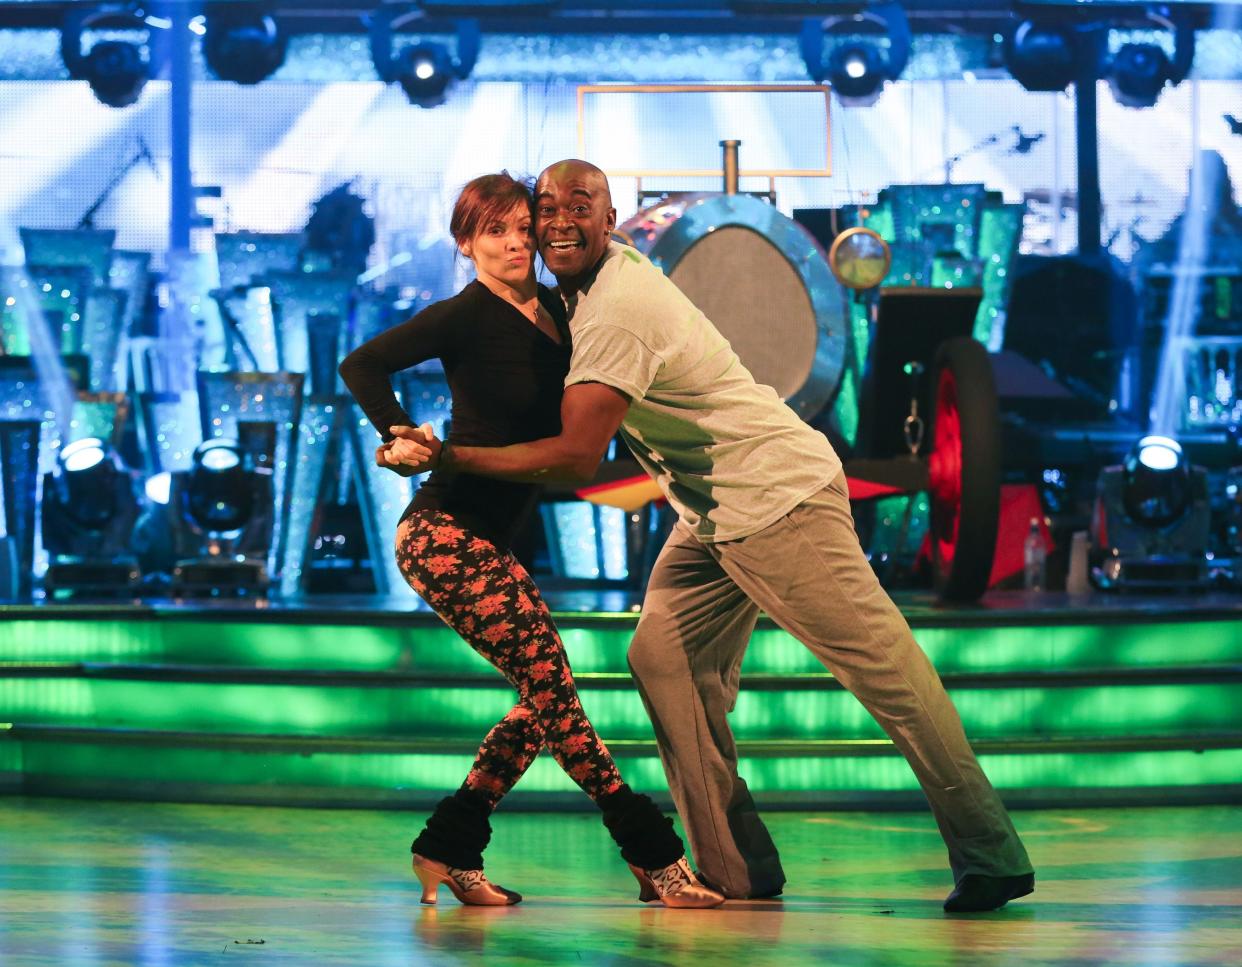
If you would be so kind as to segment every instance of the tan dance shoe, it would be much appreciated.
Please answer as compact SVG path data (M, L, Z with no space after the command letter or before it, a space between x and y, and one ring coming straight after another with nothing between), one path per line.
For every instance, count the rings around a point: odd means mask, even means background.
M658 899L669 908L713 908L725 903L724 895L704 885L693 873L686 858L682 857L675 863L661 869L645 870L630 864L630 869L640 885L639 901L650 902Z
M413 858L413 869L423 887L423 893L420 902L424 904L436 904L439 884L445 884L462 904L494 906L512 905L521 901L521 895L489 882L482 869L466 870L451 867L443 863L415 854Z

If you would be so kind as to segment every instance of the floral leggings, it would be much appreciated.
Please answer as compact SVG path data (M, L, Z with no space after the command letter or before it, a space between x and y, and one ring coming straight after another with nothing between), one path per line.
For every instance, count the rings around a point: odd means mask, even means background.
M405 519L397 530L396 559L408 583L446 622L517 689L520 700L484 739L464 785L487 798L493 806L513 787L545 744L561 767L594 800L618 790L624 783L610 753L591 725L581 705L563 644L534 581L512 554L457 525L455 518L438 510L420 510Z

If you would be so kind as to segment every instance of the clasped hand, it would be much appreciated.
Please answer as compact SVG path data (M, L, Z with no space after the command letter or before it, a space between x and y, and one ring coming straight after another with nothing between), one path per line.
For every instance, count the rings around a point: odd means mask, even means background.
M405 476L426 472L435 469L439 462L443 444L435 435L430 422L419 427L405 426L391 426L390 431L395 438L376 448L376 465L392 469Z

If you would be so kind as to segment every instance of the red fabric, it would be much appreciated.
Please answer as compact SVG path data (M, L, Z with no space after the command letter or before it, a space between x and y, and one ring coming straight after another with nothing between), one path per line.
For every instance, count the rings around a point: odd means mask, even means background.
M1025 566L1025 541L1031 518L1039 519L1046 552L1050 552L1056 547L1046 524L1037 486L1028 484L1001 486L999 519L993 565L987 586L994 587L1006 579L1023 571ZM927 532L917 554L917 562L931 562L931 533Z
M854 478L847 477L847 483L850 499L856 501L907 493L907 491L895 486Z
M1031 518L1038 518L1046 552L1051 552L1055 546L1046 522L1037 487L1030 484L1002 485L996 545L992 570L988 583L990 587L1024 570L1024 548Z

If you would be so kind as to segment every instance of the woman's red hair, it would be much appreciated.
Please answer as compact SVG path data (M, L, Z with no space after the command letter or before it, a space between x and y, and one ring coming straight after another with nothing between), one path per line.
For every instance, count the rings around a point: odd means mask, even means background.
M523 206L533 215L533 192L528 184L513 177L506 170L499 173L480 176L472 180L463 187L454 206L449 226L450 234L459 245L472 240L493 221L507 215L514 207Z

